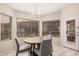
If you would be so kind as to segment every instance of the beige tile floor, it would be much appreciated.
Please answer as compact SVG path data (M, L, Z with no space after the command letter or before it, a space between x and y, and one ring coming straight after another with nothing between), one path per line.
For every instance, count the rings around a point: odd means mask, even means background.
M58 37L59 38L54 38L52 44L53 42L53 50L52 55L55 56L79 56L79 52L65 47L61 46L60 38ZM29 56L31 55L27 52L22 52L24 53L19 53L19 56ZM12 43L12 42L11 41L11 43ZM6 46L6 45L5 44L5 46ZM3 55L3 54L2 53L2 55ZM5 54L4 53L4 55L5 55Z
M79 56L79 52L65 47L59 46L54 46L53 49L53 54L52 52L53 56Z
M65 47L59 46L53 46L53 51L52 55L55 56L79 56L79 52ZM24 53L20 53L19 56L29 56L29 53L27 52L22 52Z
M59 42L59 38L60 40L59 36L57 39L56 37L54 41L53 39L53 50L52 55L55 56L79 56L79 52L68 48L66 47L61 46L61 42ZM29 56L29 53L28 52L24 52L24 53L19 54L19 56Z

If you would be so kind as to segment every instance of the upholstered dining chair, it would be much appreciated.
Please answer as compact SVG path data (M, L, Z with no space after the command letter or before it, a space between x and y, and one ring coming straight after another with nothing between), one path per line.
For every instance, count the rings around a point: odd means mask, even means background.
M45 39L47 40L43 40L41 43L40 49L34 49L35 54L39 56L50 56L48 55L52 56L53 49L52 46L52 39Z
M31 45L27 43L26 43L22 40L15 38L15 40L17 48L16 56L18 56L18 52L19 53L27 51L30 51L31 49Z

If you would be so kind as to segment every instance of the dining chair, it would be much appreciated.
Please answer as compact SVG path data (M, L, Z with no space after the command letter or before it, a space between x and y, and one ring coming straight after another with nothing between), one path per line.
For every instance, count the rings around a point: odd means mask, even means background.
M17 48L16 56L18 56L18 52L19 53L27 51L30 51L31 49L31 45L27 43L26 44L23 40L19 39L19 41L16 37L15 40Z
M52 39L52 35L50 34L48 34L43 37L41 38L44 39ZM40 47L41 43L38 43L37 46L38 50Z
M47 39L49 40L43 40L41 44L40 49L34 49L34 53L35 51L36 55L41 56L50 56L48 55L52 56L52 51L53 53L52 49L53 51L52 46L52 39Z

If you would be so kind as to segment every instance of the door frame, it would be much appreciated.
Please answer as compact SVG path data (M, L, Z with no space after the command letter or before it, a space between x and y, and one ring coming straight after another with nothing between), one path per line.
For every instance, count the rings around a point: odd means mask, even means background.
M64 28L66 29L62 30L65 32L63 32L64 36L63 40L64 38L64 46L67 47L68 47L67 44L67 37L66 32L67 28L66 21L73 20L75 20L75 48L72 48L70 49L79 50L79 39L77 35L77 33L78 32L77 30L77 27L79 27L78 20L79 22L79 17L72 17L68 18L65 18L64 23L65 27ZM69 46L69 48L70 48L70 47Z

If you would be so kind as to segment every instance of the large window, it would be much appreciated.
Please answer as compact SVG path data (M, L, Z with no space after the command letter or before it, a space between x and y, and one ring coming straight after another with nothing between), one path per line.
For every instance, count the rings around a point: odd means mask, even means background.
M30 37L39 36L39 22L37 21L32 20L32 22L30 19L30 21L26 19L17 19L17 36L20 37Z
M43 21L43 35L45 35L49 33L50 33L54 36L59 36L60 34L60 21L58 20L54 21Z
M7 15L2 13L1 16L1 40L6 40L11 39L11 17Z

